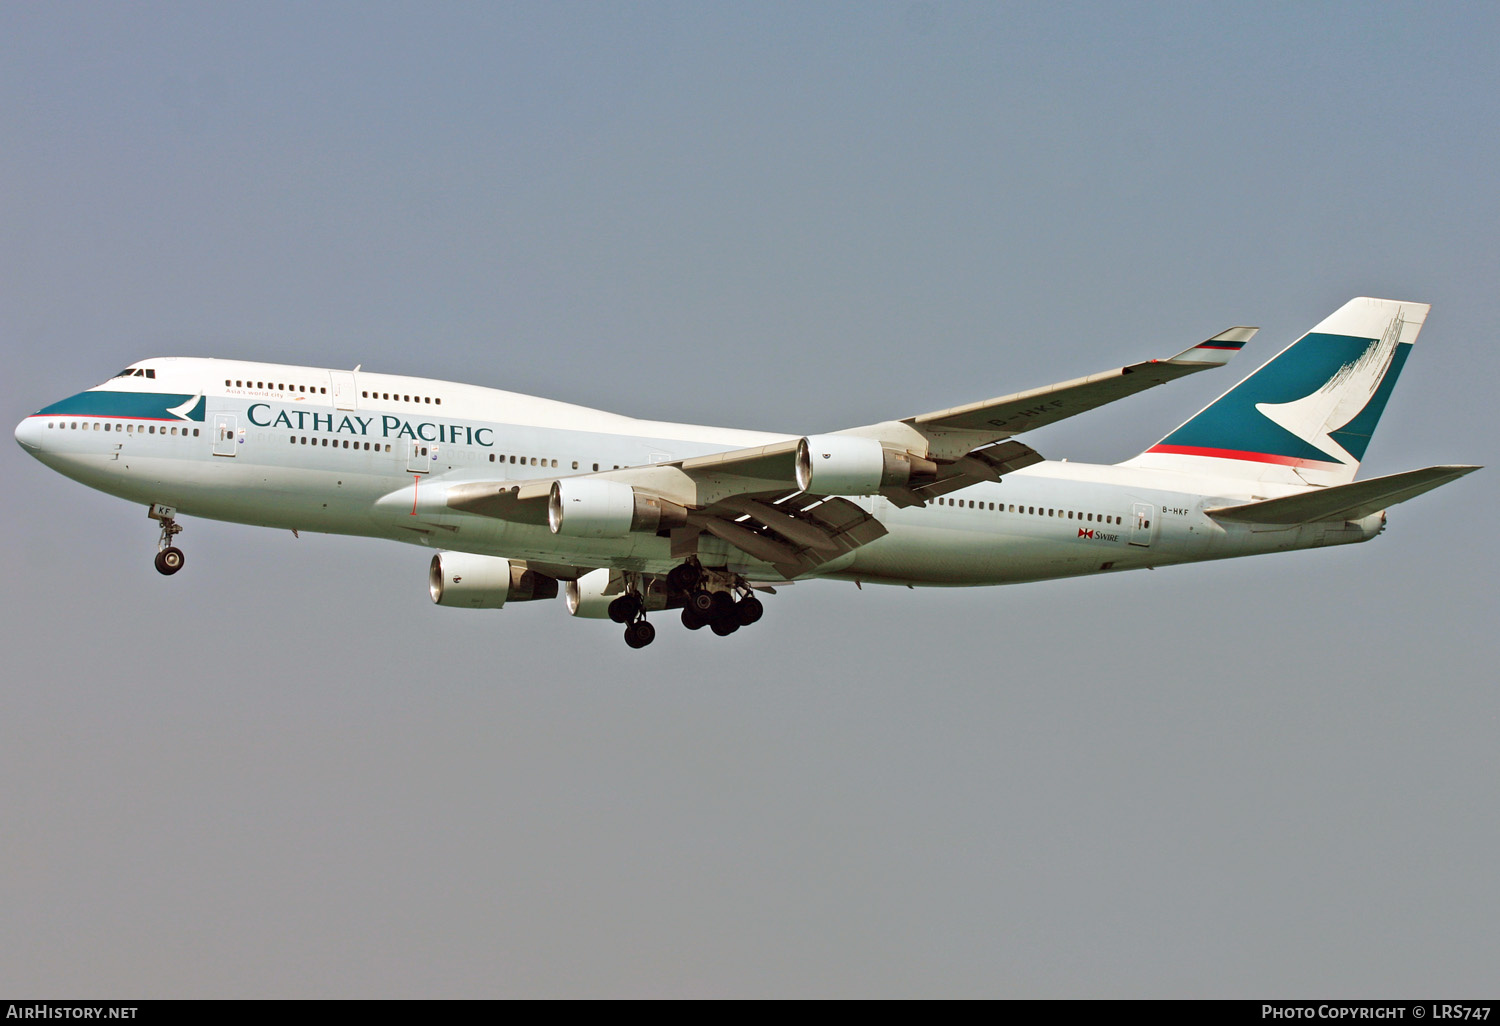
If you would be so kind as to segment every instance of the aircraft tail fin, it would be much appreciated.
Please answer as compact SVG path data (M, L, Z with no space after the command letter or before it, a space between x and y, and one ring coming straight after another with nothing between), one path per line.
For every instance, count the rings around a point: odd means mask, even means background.
M1284 484L1341 485L1353 481L1371 436L1429 310L1428 304L1369 298L1351 300L1166 437L1124 465L1185 471L1199 474Z

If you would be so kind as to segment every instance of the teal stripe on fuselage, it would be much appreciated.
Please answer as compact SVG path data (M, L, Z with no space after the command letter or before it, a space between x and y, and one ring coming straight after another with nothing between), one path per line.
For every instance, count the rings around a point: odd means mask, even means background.
M77 394L38 411L37 416L70 416L177 421L184 420L201 422L205 420L206 400L200 396L197 403L184 415L168 412L194 399L190 394L144 393L95 390Z

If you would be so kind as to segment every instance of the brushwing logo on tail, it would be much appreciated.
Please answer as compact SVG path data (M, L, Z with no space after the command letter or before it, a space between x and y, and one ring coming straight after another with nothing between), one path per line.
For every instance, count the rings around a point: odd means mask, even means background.
M1380 322L1349 323L1342 311L1325 321L1154 446L1147 452L1221 458L1302 468L1354 468L1363 457L1371 435L1424 319L1425 306L1413 315L1396 304L1386 304L1389 311Z
M1316 391L1298 400L1280 403L1258 402L1255 407L1261 414L1340 463L1357 464L1363 456L1364 445L1360 444L1357 456L1335 440L1335 435L1354 421L1374 400L1396 357L1405 323L1402 313L1398 311L1380 338L1370 341L1367 347L1356 359L1344 364ZM1368 432L1358 436L1368 442Z

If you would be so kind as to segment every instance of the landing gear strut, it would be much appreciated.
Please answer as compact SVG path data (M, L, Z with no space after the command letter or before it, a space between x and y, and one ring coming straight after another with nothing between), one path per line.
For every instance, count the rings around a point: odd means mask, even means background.
M627 579L627 592L609 603L608 612L610 619L617 623L626 624L624 635L627 646L633 649L643 648L655 640L656 630L645 618L645 601L638 578L631 574Z
M175 508L153 503L148 512L148 517L159 521L161 526L157 553L154 560L156 569L162 574L170 576L178 572L185 563L184 553L172 543L174 536L182 531L183 527L175 522Z

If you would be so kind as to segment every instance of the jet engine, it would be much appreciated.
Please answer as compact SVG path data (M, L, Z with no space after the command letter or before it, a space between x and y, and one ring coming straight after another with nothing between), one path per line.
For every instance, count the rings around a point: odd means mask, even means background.
M885 448L878 440L846 435L817 435L803 437L798 444L795 466L797 484L804 491L825 495L868 495L876 493L883 487L898 487L936 476L937 466L932 461L904 452Z
M576 580L564 582L566 605L571 616L586 618L609 618L608 606L625 592L621 589L606 596L605 591L610 579L610 570L601 568L582 575ZM653 578L645 582L645 610L657 611L681 605L680 595L675 603L664 580Z
M467 608L502 608L506 603L555 598L558 593L558 581L500 557L457 552L441 552L433 556L429 571L429 590L434 603L444 606Z
M565 478L553 482L548 502L548 523L552 534L588 538L622 538L632 532L654 533L662 529L686 525L686 509L663 498L642 493L624 482L586 478Z

